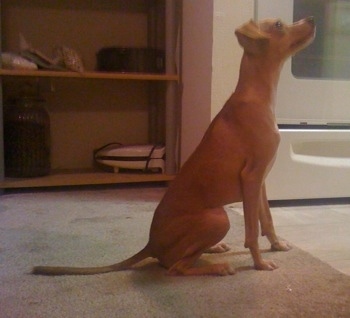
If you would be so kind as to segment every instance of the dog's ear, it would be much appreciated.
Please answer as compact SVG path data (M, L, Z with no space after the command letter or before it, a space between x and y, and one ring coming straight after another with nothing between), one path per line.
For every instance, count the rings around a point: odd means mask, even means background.
M243 47L245 51L252 54L256 54L261 52L264 48L268 42L270 38L269 34L265 32L260 30L258 25L252 20L244 24L235 31L239 44Z

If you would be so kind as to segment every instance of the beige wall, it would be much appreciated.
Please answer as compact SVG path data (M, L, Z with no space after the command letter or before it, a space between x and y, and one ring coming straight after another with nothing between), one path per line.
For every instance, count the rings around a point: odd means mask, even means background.
M200 141L204 132L213 118L221 108L234 89L237 79L242 51L237 42L234 33L234 29L254 16L254 0L191 0L184 1L183 12L183 89L182 112L181 147L181 162L183 163L193 151Z
M188 1L183 1L183 32L182 55L182 80L183 82L181 130L181 162L185 161L203 136L203 132L210 122L211 102L211 82L212 72L211 65L212 61L213 25L213 0L190 0Z
M254 17L254 0L214 0L213 25L213 43L212 66L212 84L211 88L212 92L211 105L211 119L213 119L231 94L235 87L238 78L240 62L243 51L239 46L234 33L236 28L250 19Z

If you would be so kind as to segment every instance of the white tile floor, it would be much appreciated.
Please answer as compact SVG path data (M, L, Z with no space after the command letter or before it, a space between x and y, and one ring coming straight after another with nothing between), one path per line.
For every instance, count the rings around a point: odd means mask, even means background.
M324 205L320 206L307 206L285 207L271 208L276 231L277 235L292 243L294 245L318 258L344 274L350 275L350 205ZM244 214L240 206L233 206L234 210Z
M316 206L288 207L272 208L271 210L278 235L291 242L296 246L308 252L343 273L350 275L350 205L331 205L327 206Z

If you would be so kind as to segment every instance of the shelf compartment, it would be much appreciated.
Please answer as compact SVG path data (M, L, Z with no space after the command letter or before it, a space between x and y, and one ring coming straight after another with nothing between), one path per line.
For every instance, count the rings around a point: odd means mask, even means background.
M167 182L173 180L175 176L174 175L170 175L158 173L140 173L136 172L128 173L113 173L89 170L85 171L69 170L62 170L58 171L54 171L52 174L43 177L29 178L5 178L4 181L0 182L0 188L5 189L42 187L65 186L93 185L133 183L152 182Z
M32 71L20 70L16 70L0 69L0 76L28 77L39 77L62 78L92 79L100 79L123 80L135 80L158 81L179 81L179 76L175 74L169 74L147 73L128 73L106 72L82 72L60 71L38 70Z

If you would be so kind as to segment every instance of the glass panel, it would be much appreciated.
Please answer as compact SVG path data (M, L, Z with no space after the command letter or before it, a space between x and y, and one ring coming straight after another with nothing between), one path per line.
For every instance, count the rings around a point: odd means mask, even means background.
M350 0L294 0L293 20L296 21L307 16L314 16L317 24L317 34L314 43L292 58L292 72L295 77L302 78L350 79Z

